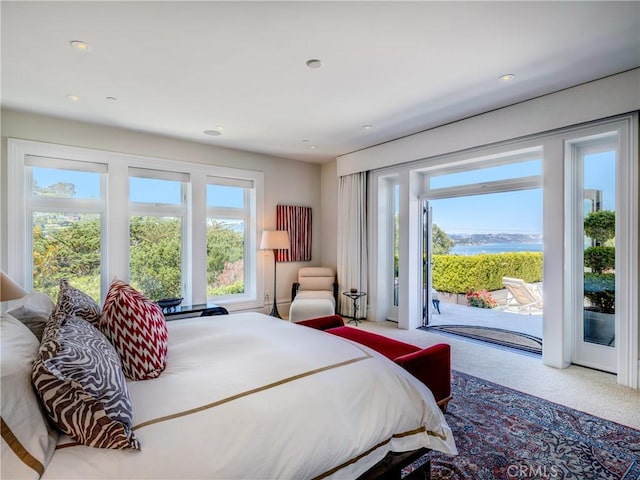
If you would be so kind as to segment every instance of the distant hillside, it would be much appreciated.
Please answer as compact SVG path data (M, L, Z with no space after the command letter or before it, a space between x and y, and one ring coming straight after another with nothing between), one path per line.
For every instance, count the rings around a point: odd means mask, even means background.
M448 237L453 241L455 245L477 245L497 243L541 243L543 238L542 234L525 234L503 233L479 233L475 234L448 234Z

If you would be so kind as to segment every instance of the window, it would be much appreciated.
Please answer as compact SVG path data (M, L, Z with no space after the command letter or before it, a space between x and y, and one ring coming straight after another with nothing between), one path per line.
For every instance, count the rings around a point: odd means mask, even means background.
M153 300L168 298L184 297L183 284L183 258L185 234L186 198L186 186L189 180L188 175L175 172L158 171L146 169L129 168L130 215L129 226L129 272L131 285Z
M394 283L393 306L397 307L399 303L399 293L398 289L399 275L399 256L400 248L399 241L400 237L399 228L399 201L400 187L398 183L393 183L393 208L392 206L393 213L393 245L394 267L393 271Z
M244 294L246 290L245 279L251 278L246 271L250 264L244 260L252 256L247 247L249 243L247 238L250 231L247 227L250 216L250 195L252 188L252 182L221 178L209 177L207 187L207 298L213 298Z
M97 301L101 298L101 278L100 271L102 252L102 236L104 212L104 185L106 174L106 165L29 156L26 161L27 189L27 228L30 233L27 244L31 253L27 261L32 272L32 288L45 293L56 299L59 279L67 278L71 284L84 291Z
M56 298L59 278L66 277L72 285L86 292L99 302L103 299L114 275L128 282L151 298L183 297L184 304L197 304L212 299L232 310L263 307L262 278L257 261L256 228L262 221L264 173L204 164L181 162L21 140L8 139L8 224L12 227L8 234L8 272L25 286L49 293Z

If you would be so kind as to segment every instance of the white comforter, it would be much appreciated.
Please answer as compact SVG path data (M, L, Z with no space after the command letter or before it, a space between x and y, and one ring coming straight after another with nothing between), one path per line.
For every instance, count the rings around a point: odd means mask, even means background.
M142 444L141 452L105 450L81 446L63 446L72 442L63 436L43 479L82 479L105 478L134 479L281 479L356 478L391 451L405 451L424 447L456 454L453 436L429 390L401 368L366 347L322 332L256 313L244 313L169 322L168 368L158 379L128 383L133 406L135 431Z

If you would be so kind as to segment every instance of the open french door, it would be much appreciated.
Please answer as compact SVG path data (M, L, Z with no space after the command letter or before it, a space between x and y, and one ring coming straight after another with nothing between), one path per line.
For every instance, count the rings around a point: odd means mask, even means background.
M422 309L423 315L422 322L422 326L428 326L432 315L432 218L432 212L428 201L424 199L422 207L422 237L421 241L422 245L422 260L423 264L422 273Z
M618 162L618 140L617 132L578 139L567 143L571 186L568 199L571 203L569 211L573 213L570 238L571 249L568 256L571 261L572 273L570 291L574 292L571 310L574 321L573 363L617 373L616 330L617 303L616 272L620 260L614 252L618 241L615 227L617 214L616 169Z

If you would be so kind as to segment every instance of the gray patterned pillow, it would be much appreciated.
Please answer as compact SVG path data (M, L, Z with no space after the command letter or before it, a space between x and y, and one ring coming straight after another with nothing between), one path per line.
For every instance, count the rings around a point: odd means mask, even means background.
M55 306L51 298L44 294L39 292L31 292L22 299L22 305L8 312L8 314L19 320L29 328L37 338L40 343L43 332L47 322L51 314L54 310Z
M77 316L82 318L97 327L99 323L101 312L100 306L87 294L69 285L67 279L61 279L59 283L59 292L56 309L54 313L59 319L68 316Z
M140 449L140 444L131 429L132 409L118 354L103 334L91 324L77 317L67 317L61 320L53 316L45 329L38 357L33 365L32 380L48 415L60 429L82 444L100 448L127 449Z

